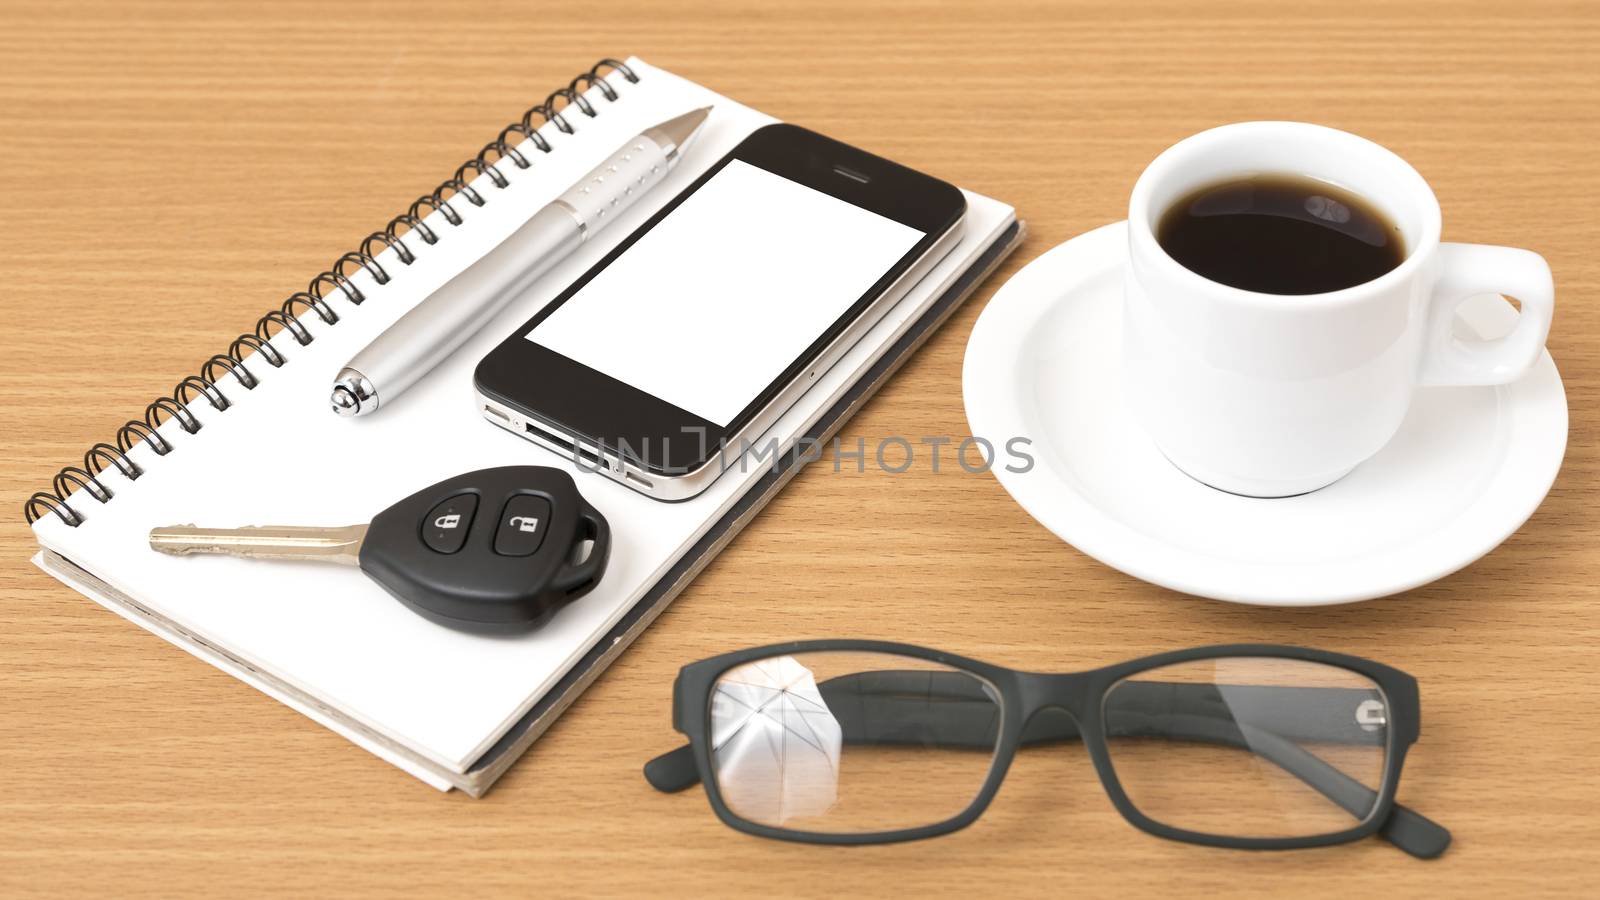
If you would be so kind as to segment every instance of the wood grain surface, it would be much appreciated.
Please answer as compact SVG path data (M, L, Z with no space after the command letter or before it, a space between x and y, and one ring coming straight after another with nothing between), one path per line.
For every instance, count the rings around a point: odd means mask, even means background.
M0 398L0 510L0 894L314 893L737 895L1519 895L1576 893L1600 865L1596 485L1600 235L1600 9L1590 3L820 3L339 3L20 3L0 2ZM1445 209L1447 239L1535 248L1551 261L1560 297L1550 348L1565 380L1572 415L1568 459L1549 499L1524 527L1485 559L1437 583L1382 601L1323 610L1249 609L1158 590L1090 560L1029 519L991 477L917 466L902 476L812 465L483 801L438 794L304 718L104 611L25 564L35 542L21 520L22 500L353 244L447 174L519 112L599 57L632 53L757 107L1015 204L1033 228L1029 242L847 429L845 438L966 434L959 377L966 336L995 286L1050 246L1122 216L1134 176L1162 148L1196 130L1237 119L1296 118L1356 131L1399 151L1432 181ZM784 844L738 835L715 821L700 793L660 796L643 783L640 764L678 741L669 726L669 685L679 665L726 649L803 636L878 636L917 642L1020 667L1067 670L1213 641L1287 641L1371 656L1417 675L1426 718L1401 799L1454 830L1456 846L1440 861L1421 863L1378 840L1328 850L1265 854L1190 847L1141 834L1116 815L1079 747L1023 753L993 807L972 829L930 842L849 850ZM290 481L318 447L243 477Z

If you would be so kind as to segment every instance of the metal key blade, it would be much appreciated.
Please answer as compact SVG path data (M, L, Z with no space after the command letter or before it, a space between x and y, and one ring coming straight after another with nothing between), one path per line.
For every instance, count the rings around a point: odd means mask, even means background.
M152 529L149 538L151 549L168 554L183 555L198 553L219 554L262 559L307 560L359 566L359 551L368 530L368 524L341 527L269 526L211 529L188 525L172 526Z

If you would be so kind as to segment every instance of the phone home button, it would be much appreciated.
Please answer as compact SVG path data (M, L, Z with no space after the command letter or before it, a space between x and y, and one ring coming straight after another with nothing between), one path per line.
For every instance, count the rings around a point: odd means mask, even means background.
M548 500L540 496L528 495L519 495L511 498L506 504L500 517L494 542L494 550L497 554L507 556L530 556L538 550L547 532L552 509Z

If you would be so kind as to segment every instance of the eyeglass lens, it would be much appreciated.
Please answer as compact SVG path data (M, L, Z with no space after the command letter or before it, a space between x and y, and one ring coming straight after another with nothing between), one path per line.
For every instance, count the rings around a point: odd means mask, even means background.
M825 651L778 656L742 665L722 674L713 688L710 711L713 767L722 801L739 817L758 824L804 832L858 834L901 830L943 822L965 811L978 794L991 767L999 733L1000 705L996 692L977 676L929 661L884 653Z
M1388 740L1387 706L1377 685L1358 673L1322 663L1277 658L1237 657L1184 662L1140 673L1115 684L1105 695L1102 709L1110 757L1116 777L1132 804L1149 818L1172 827L1205 834L1239 838L1304 838L1336 833L1353 827L1372 814L1385 770Z

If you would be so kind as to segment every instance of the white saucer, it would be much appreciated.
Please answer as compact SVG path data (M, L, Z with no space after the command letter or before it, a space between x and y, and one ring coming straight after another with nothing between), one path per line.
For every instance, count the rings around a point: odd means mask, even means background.
M1189 479L1166 460L1123 406L1120 373L1122 274L1126 255L1125 222L1080 235L1034 260L999 290L979 318L965 351L963 396L973 434L990 440L998 452L993 472L1022 507L1059 537L1101 562L1157 585L1211 598L1264 605L1316 605L1366 600L1422 585L1462 568L1494 548L1526 521L1549 490L1561 463L1567 439L1567 404L1560 377L1548 353L1516 384L1498 387L1421 389L1400 432L1385 449L1330 488L1287 499L1252 499L1224 493ZM1517 314L1505 300L1491 294L1463 304L1457 327L1480 339L1508 333ZM1006 440L1029 437L1035 466L1025 473L1007 472Z

